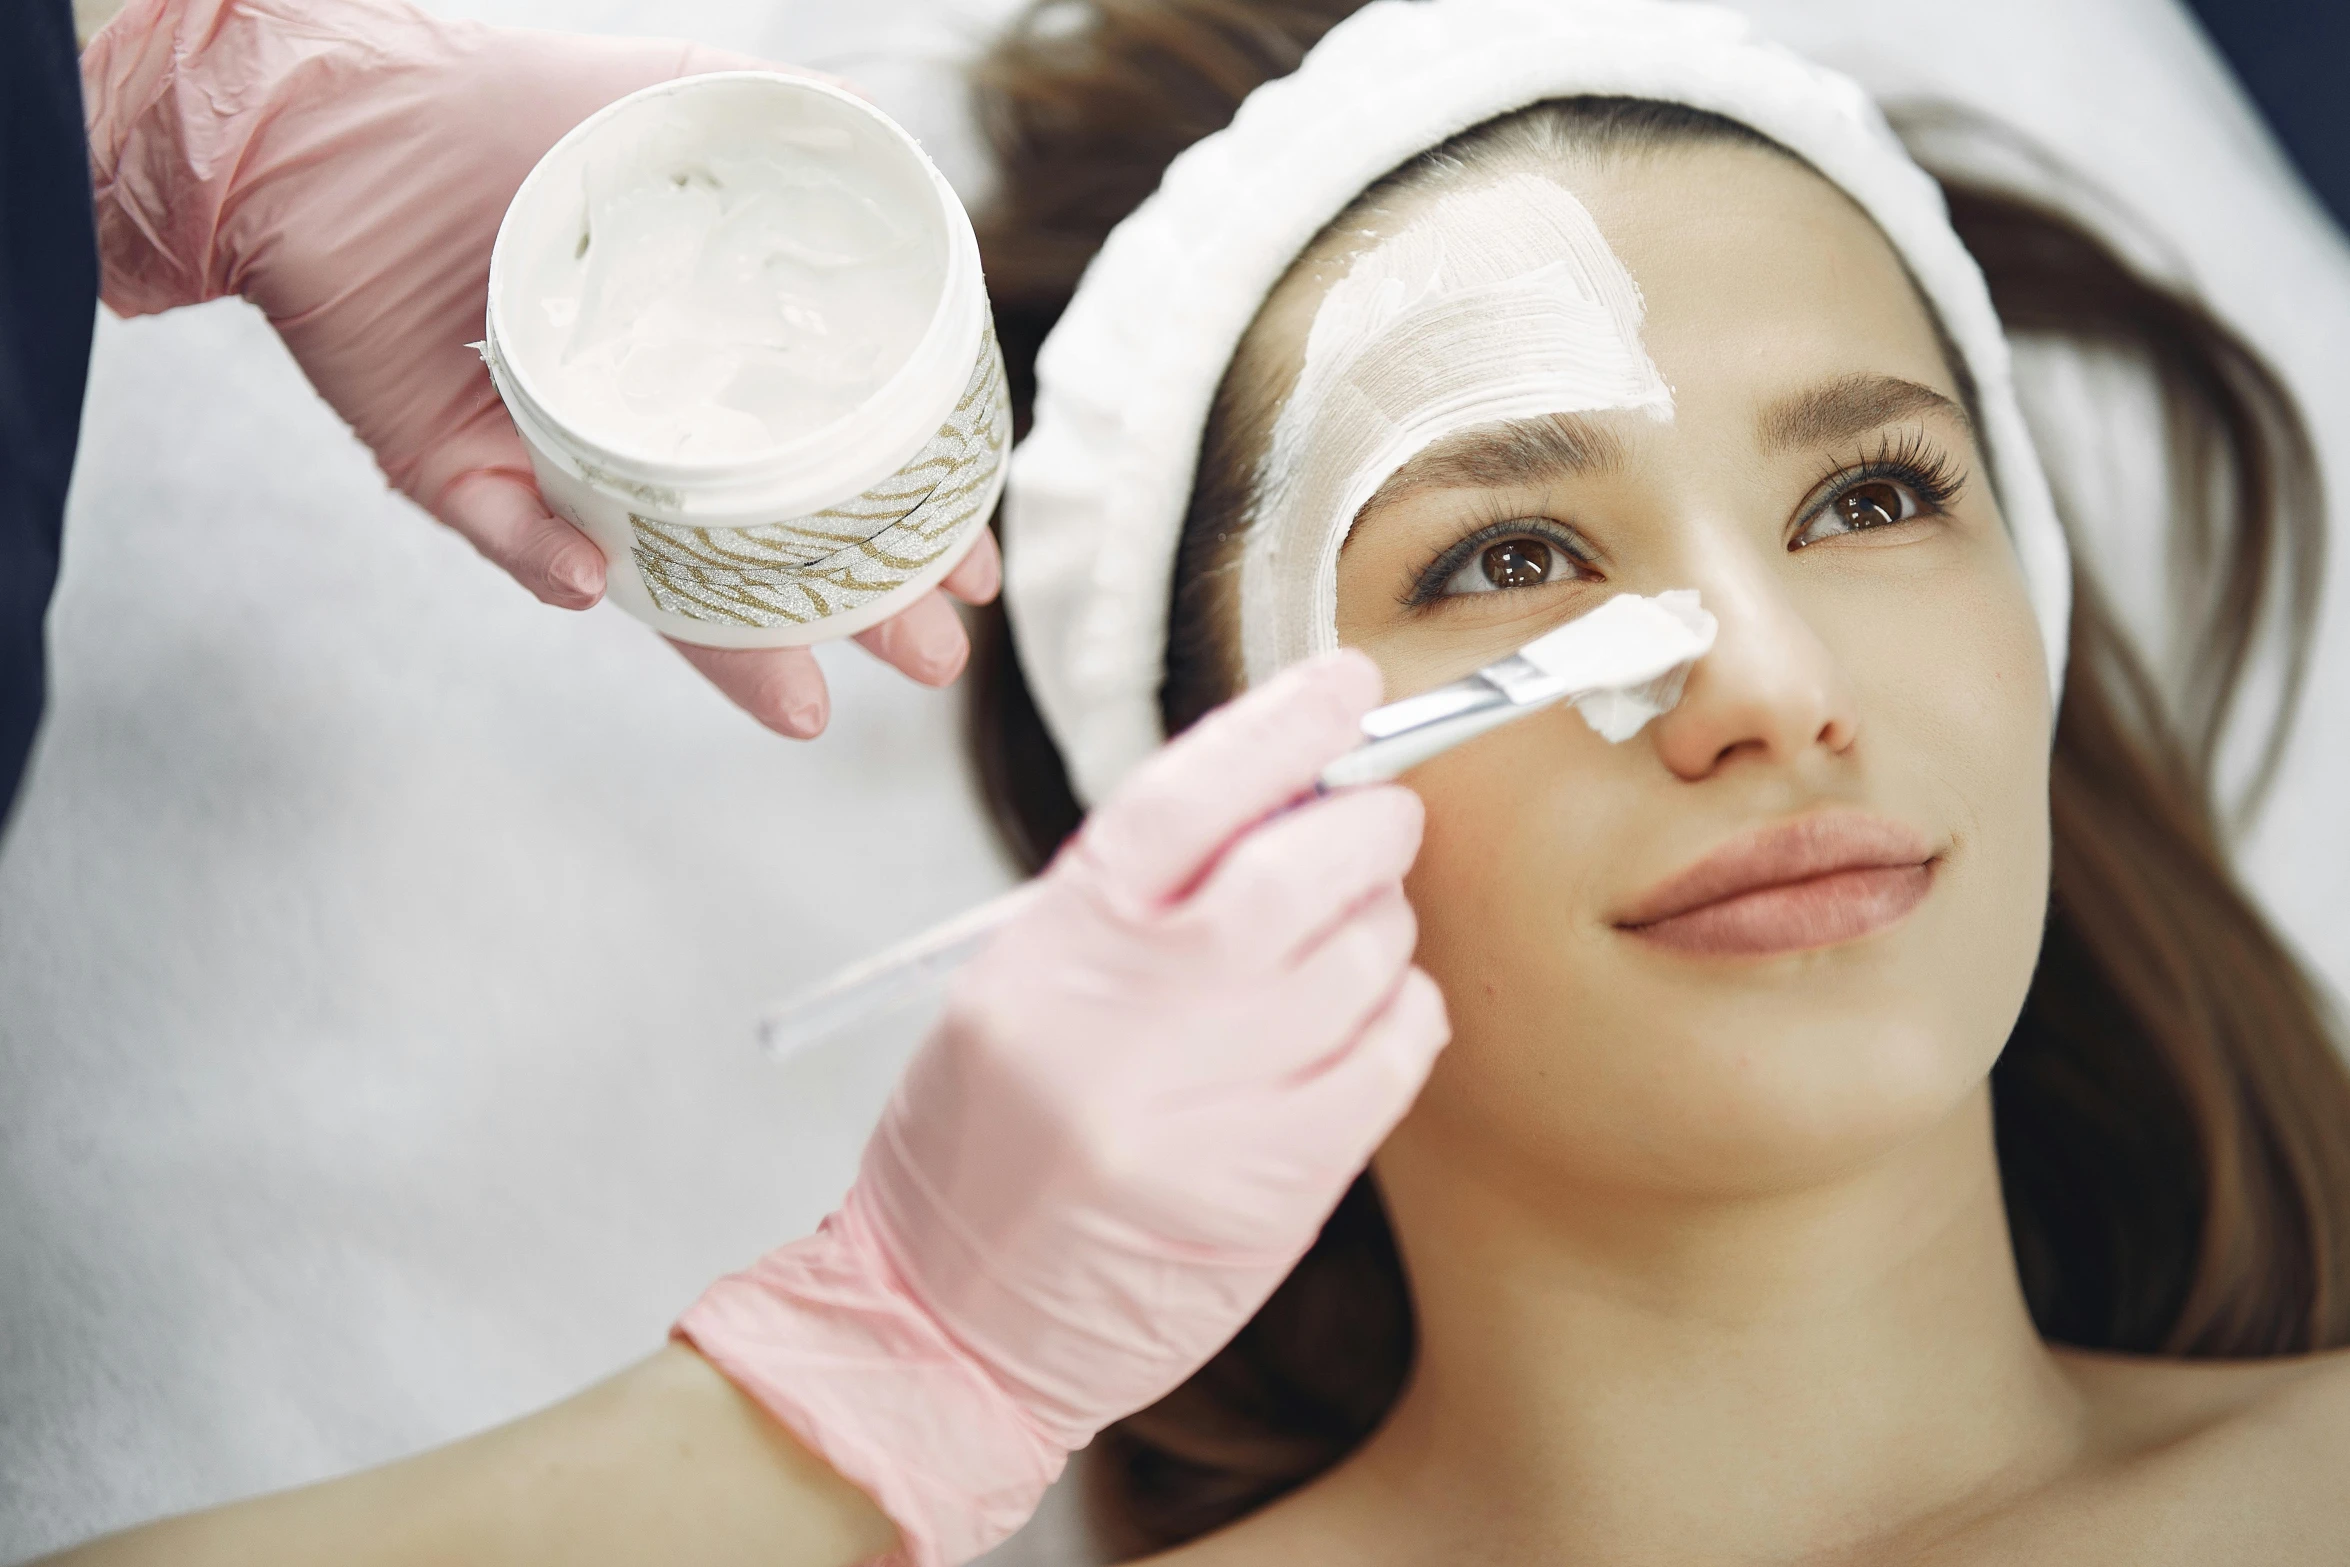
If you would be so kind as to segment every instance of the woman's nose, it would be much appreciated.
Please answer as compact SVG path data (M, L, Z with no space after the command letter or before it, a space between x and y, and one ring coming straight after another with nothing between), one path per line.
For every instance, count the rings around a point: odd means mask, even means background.
M1653 726L1660 756L1676 775L1689 782L1705 778L1744 758L1791 765L1814 747L1835 755L1848 750L1856 737L1858 716L1854 693L1841 664L1793 604L1767 582L1735 579L1704 584L1701 596L1720 624L1714 649L1692 670L1682 701Z

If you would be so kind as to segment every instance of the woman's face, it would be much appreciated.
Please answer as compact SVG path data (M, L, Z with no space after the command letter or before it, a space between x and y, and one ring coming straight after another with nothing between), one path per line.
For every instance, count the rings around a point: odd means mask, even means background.
M1645 296L1645 348L1674 394L1669 422L1630 412L1558 417L1531 431L1484 427L1447 440L1388 483L1357 520L1337 569L1339 639L1376 657L1393 697L1461 676L1617 594L1695 588L1721 628L1678 707L1625 744L1607 744L1572 709L1553 709L1454 750L1408 776L1428 806L1428 835L1409 887L1421 921L1420 959L1448 996L1456 1038L1403 1133L1504 1178L1537 1170L1692 1194L1764 1189L1850 1166L1944 1118L1981 1087L2020 1007L2039 947L2048 873L2046 672L2032 616L1976 441L1928 315L1891 250L1864 214L1812 172L1765 150L1709 145L1560 171ZM1300 267L1267 308L1250 353L1292 375L1317 301L1347 256ZM1364 236L1411 221L1407 203Z

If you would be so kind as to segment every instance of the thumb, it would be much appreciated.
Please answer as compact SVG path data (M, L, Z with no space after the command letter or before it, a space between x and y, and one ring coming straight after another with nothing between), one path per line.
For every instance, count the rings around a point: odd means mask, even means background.
M542 602L562 608L586 610L602 598L607 565L600 549L578 529L548 512L532 479L507 470L480 469L458 475L443 488L433 508L437 516Z

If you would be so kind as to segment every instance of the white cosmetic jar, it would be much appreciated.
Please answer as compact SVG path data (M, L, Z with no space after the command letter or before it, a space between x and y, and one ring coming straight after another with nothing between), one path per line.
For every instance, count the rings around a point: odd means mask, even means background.
M905 608L951 571L977 540L1000 494L1010 435L1009 401L972 229L960 202L910 135L859 97L821 82L762 71L681 77L637 92L590 116L555 145L524 181L506 213L492 254L483 358L530 455L547 506L593 538L609 561L607 596L633 615L681 641L732 648L805 644L854 634ZM928 323L894 362L875 366L878 384L850 409L708 457L662 452L569 388L563 368L568 323L555 318L548 282L579 266L591 242L591 176L617 158L656 160L662 178L722 186L732 143L754 136L787 141L797 162L832 171L918 255L919 298L889 301Z

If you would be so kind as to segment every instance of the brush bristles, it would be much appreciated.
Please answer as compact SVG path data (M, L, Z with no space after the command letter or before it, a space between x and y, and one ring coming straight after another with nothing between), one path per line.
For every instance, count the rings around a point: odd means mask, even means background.
M1677 590L1652 597L1619 594L1584 616L1528 644L1517 655L1543 671L1567 693L1631 692L1684 670L1711 649L1718 626L1713 616L1700 606L1694 590Z

